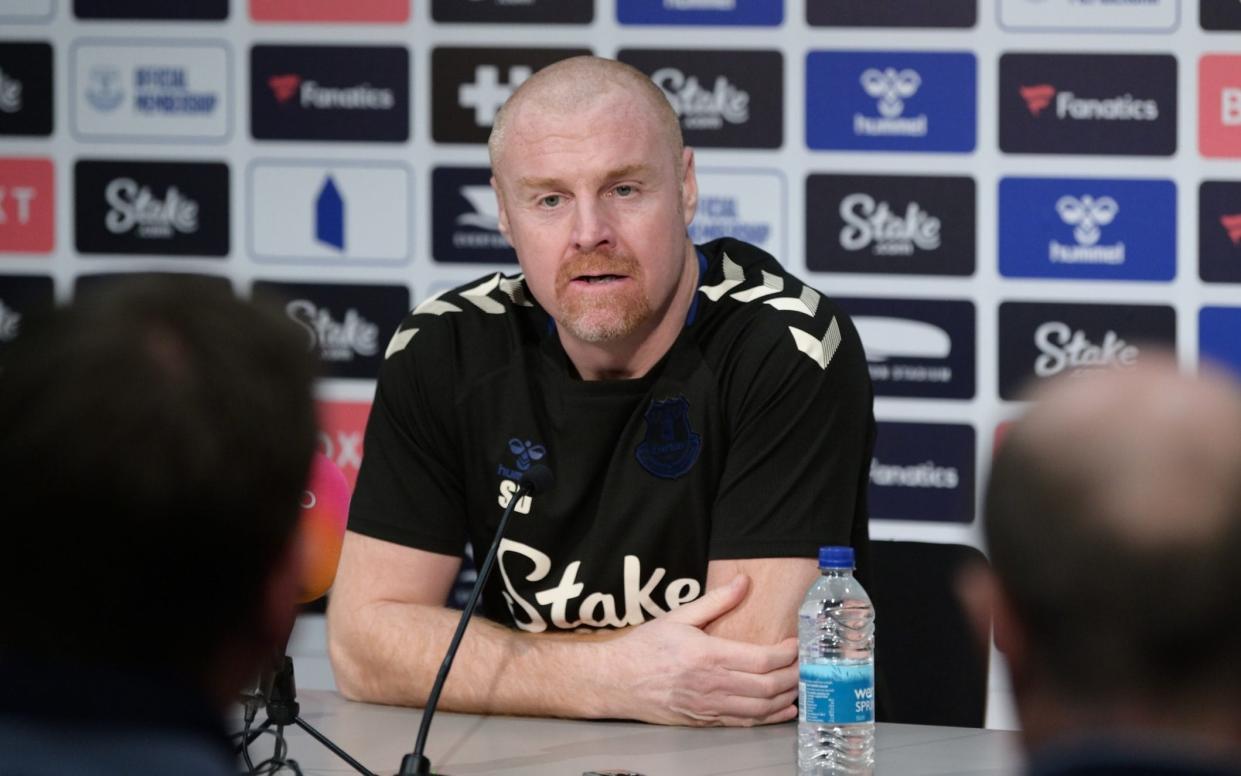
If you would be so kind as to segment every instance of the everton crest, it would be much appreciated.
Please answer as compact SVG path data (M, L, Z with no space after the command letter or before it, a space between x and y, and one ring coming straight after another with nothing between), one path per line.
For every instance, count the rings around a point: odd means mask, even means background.
M660 478L676 479L688 472L697 459L701 446L701 436L690 427L688 402L682 395L674 398L652 401L644 416L647 425L645 438L638 446L635 453L638 462L650 473Z

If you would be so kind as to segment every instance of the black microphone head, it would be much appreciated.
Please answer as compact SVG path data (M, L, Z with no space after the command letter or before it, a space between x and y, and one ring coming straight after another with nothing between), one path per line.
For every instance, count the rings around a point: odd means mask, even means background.
M533 464L521 477L520 484L529 486L529 493L533 495L545 493L552 488L555 482L554 474L548 466L541 464Z

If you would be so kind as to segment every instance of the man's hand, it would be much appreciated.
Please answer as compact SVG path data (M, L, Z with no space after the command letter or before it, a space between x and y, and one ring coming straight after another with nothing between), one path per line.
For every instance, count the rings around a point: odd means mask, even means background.
M709 635L703 630L712 622L740 605L749 590L749 577L740 574L724 585L708 592L704 596L661 617L627 630L623 635L602 644L606 674L617 682L607 705L623 717L664 724L748 726L782 722L794 718L798 678L796 638L789 638L769 647Z

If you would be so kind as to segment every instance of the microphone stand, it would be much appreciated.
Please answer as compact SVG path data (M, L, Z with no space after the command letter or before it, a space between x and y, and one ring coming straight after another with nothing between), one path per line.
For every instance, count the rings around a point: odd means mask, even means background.
M430 760L423 754L431 722L445 681L453 662L460 642L476 607L478 599L496 558L500 542L515 507L524 496L540 491L546 491L551 485L553 476L549 468L537 463L521 479L519 486L502 515L489 551L478 571L477 578L430 692L421 720L414 751L404 756L397 776L437 776L432 773Z
M236 752L243 757L249 776L261 773L274 773L292 764L296 773L296 762L288 759L282 730L289 725L296 725L363 776L376 776L327 737L300 717L300 705L297 701L293 659L285 654L280 654L262 674L253 690L244 696L244 731ZM273 756L256 767L252 764L248 749L253 742L274 724L276 743ZM256 728L250 729L260 705L265 708L267 719Z

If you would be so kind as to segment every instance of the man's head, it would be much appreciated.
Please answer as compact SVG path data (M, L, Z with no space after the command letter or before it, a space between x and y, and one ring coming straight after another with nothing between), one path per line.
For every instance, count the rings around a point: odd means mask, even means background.
M1005 435L994 460L986 496L985 527L996 582L996 642L1008 655L1022 723L1038 738L1053 735L1074 716L1067 709L1105 725L1126 718L1160 726L1163 715L1188 720L1187 710L1241 709L1241 388L1228 378L1207 370L1200 379L1180 375L1172 358L1151 360L1132 370L1096 372L1057 381L1038 394L1030 411Z
M644 74L620 62L592 57L575 57L541 69L520 86L496 116L489 145L502 234L513 244L532 293L565 331L582 342L607 343L642 334L659 322L685 281L693 257L686 230L698 202L692 151L683 146L678 117L665 96Z
M192 279L142 280L94 295L27 328L5 355L0 374L0 509L5 519L4 546L14 549L4 564L5 618L0 648L48 658L175 670L209 683L221 676L220 663L250 658L279 645L291 623L300 570L292 541L315 438L312 389L315 366L299 333L277 313L237 300L230 291Z

